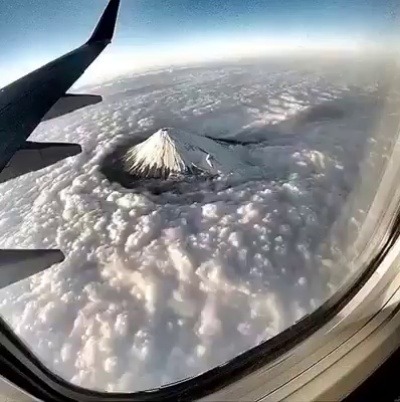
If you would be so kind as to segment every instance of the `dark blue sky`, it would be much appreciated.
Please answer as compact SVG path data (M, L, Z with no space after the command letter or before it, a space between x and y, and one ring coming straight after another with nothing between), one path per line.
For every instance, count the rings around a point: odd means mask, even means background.
M311 37L335 36L348 38L366 36L376 39L393 31L393 15L398 12L397 0L122 0L122 7L114 51L123 47L125 51L129 51L129 47L135 48L142 47L157 53L157 46L172 48L181 43L192 43L195 47L198 40L202 41L219 39L260 37L264 35L279 38L292 35L300 35ZM42 60L58 55L83 41L89 34L106 4L106 0L0 0L0 47L1 51L0 70L17 68L30 60Z

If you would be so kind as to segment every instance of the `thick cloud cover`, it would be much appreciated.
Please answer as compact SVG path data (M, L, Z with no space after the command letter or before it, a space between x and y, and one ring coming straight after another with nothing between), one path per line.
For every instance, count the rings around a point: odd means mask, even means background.
M0 186L0 247L60 247L67 256L65 263L2 291L0 312L18 334L50 368L74 383L101 390L131 392L154 387L201 373L274 336L320 305L342 282L348 272L332 264L324 246L331 228L357 178L359 162L374 130L379 107L374 94L379 73L376 69L354 63L311 63L282 62L216 66L163 71L124 78L98 90L105 95L104 103L42 125L31 138L41 141L69 141L82 143L84 154ZM107 180L99 171L100 162L121 142L134 141L163 126L175 127L199 134L228 138L261 140L261 144L244 147L241 155L264 169L264 177L252 180L236 175L221 178L211 187L206 183L187 184L183 192L167 192L157 195L143 187L129 190Z

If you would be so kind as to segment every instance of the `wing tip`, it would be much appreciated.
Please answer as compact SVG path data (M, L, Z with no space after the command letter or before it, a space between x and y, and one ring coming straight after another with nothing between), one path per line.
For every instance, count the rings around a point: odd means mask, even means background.
M120 4L120 0L110 0L97 25L90 38L86 44L90 44L100 42L110 43L114 35Z

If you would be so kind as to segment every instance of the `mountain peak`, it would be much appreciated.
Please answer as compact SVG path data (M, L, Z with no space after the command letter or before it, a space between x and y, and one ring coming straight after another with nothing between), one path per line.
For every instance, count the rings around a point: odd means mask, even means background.
M153 134L146 140L128 150L123 160L125 168L131 175L143 178L168 178L172 176L194 174L198 173L214 175L221 173L227 173L237 168L240 164L232 153L232 150L211 139L174 128L168 127L164 127Z

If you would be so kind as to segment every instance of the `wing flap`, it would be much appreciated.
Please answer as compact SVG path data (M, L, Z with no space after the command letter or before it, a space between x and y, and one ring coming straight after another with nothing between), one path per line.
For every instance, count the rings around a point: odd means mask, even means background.
M56 118L70 113L88 106L96 104L102 102L102 97L98 95L76 94L67 94L60 98L44 117L41 122Z
M20 281L45 270L49 268L53 265L62 262L65 258L63 253L59 250L0 250L0 289L4 288L12 284Z
M81 146L77 144L59 143L44 143L26 142L23 148L16 152L5 167L0 173L0 183L2 183L28 173L42 169L69 157L74 156L82 152Z

